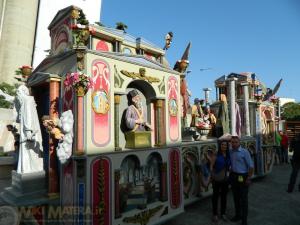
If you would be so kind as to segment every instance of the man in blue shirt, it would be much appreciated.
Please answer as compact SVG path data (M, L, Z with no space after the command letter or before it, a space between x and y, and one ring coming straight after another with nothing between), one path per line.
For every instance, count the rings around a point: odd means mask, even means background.
M245 149L240 146L240 140L238 136L232 136L231 143L232 149L230 149L231 167L231 182L234 201L235 209L235 215L231 221L236 222L242 220L242 225L247 225L248 205L248 190L254 170L254 166L249 151Z

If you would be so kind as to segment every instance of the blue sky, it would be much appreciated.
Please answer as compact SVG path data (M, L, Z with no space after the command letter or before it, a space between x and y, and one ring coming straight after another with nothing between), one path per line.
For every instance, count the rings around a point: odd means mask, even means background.
M203 98L204 94L201 88L208 87L214 88L214 80L222 75L232 72L255 72L262 81L269 87L273 88L280 78L285 79L277 95L281 97L290 97L300 101L300 21L300 1L296 0L189 0L182 1L176 0L102 0L101 22L108 26L114 27L116 22L121 21L129 26L127 32L137 37L143 37L157 45L163 47L165 34L171 30L174 34L172 45L167 52L167 58L172 66L181 56L188 42L192 42L190 54L190 65L188 69L192 71L187 78L189 87L193 93L192 100L196 97ZM200 71L204 68L213 68L210 70Z

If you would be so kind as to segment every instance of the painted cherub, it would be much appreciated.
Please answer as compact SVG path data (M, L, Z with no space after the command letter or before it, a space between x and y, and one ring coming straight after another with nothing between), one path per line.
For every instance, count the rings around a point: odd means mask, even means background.
M58 140L62 140L64 136L64 135L61 130L58 126L58 122L57 120L53 120L47 115L46 115L42 117L42 122L44 126L47 130L47 132L51 135L56 139Z

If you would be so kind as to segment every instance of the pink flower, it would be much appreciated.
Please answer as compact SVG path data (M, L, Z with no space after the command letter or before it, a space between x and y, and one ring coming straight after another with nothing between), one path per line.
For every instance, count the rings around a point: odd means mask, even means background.
M89 27L89 32L94 35L96 32L94 28L93 27Z
M73 73L73 81L74 83L78 83L79 81L79 74L77 73Z

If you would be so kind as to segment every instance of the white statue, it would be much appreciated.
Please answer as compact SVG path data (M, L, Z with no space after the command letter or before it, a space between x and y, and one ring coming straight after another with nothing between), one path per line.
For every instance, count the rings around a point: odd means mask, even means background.
M43 150L42 141L42 137L36 108L36 104L34 100L34 97L29 95L29 91L27 87L23 84L18 87L17 92L17 96L13 97L7 94L0 90L0 95L4 96L6 100L14 104L14 109L17 113L16 122L20 122L20 139L19 158L17 170L18 173L31 173L41 171L43 171L43 159L41 154Z
M74 122L73 115L71 110L70 110L63 112L59 120L58 125L62 130L63 134L64 134L62 138L59 142L57 148L57 155L62 164L64 164L70 157L72 153L73 132L73 126Z
M71 110L70 110L63 112L59 120L58 118L52 119L47 115L43 116L42 118L43 124L47 131L53 138L58 140L59 141L58 145L56 149L57 153L57 156L62 164L64 164L71 155L72 153L73 131L73 126L74 122L73 115Z

